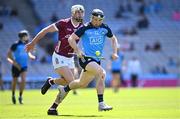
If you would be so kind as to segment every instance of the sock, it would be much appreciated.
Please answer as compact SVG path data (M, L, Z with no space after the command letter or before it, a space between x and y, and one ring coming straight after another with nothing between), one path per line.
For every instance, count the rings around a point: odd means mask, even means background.
M69 86L70 85L68 85L64 87L64 91L67 92L69 92L71 90Z
M51 107L50 108L50 109L55 110L57 110L55 109L59 106L57 105L59 104L53 103Z
M22 92L20 92L19 95L19 97L22 97Z
M12 91L12 96L15 96L15 91Z
M54 85L55 84L53 79L50 79L49 82L50 85Z
M103 102L103 94L98 94L98 100L99 104L101 102Z

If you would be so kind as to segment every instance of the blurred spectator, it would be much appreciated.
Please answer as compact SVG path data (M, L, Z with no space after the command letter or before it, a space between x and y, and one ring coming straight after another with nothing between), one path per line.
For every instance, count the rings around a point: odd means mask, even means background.
M48 54L45 55L40 58L40 63L44 64L49 63L51 63L51 56Z
M152 51L152 46L151 46L148 44L146 44L145 47L145 51Z
M156 41L153 45L147 44L145 46L145 51L159 51L163 48L161 48L161 43L158 41Z
M159 13L162 9L162 4L160 0L157 0L153 3L154 7L154 11L155 13Z
M125 41L122 43L122 47L121 45L122 50L127 51L131 51L135 50L134 43L134 42Z
M139 20L137 22L137 27L140 29L148 28L149 26L149 21L146 15L144 14L140 14Z
M168 66L173 67L177 67L177 63L173 57L169 57L168 60Z
M13 8L10 13L10 16L16 16L14 17L18 16L18 12L17 8Z
M5 4L3 5L1 5L0 8L0 16L9 16L11 11L11 8Z
M147 7L146 13L149 13L154 14L155 12L155 14L159 13L162 9L162 5L160 0L156 0L154 1L150 1L148 6Z
M141 3L139 7L139 14L145 14L146 6L146 5L145 1L141 1Z
M128 62L128 66L127 66L129 74L130 74L131 78L131 86L133 87L137 87L138 85L138 79L141 72L141 66L140 62L137 57L134 57Z
M124 11L125 12L124 6L121 4L120 3L118 10L115 15L115 18L122 18L123 16Z
M133 12L131 0L128 0L126 6L128 12Z
M2 77L3 72L2 69L3 71L2 66L2 62L0 58L0 90L4 90Z
M174 21L180 21L180 12L177 8L177 10L173 11L172 18Z
M157 41L154 43L153 50L156 51L160 51L161 49L161 45L159 41Z
M132 28L128 28L117 31L121 33L124 35L129 35L130 36L137 35L137 33L138 33L136 28L134 27L130 27Z
M157 65L153 67L151 71L152 74L167 74L168 73L167 69L163 66Z
M162 66L162 74L168 74L168 72L166 68L167 67Z
M51 20L51 23L53 23L57 22L59 18L58 17L56 14L57 13L53 13L50 20Z
M3 30L3 23L0 22L0 31Z

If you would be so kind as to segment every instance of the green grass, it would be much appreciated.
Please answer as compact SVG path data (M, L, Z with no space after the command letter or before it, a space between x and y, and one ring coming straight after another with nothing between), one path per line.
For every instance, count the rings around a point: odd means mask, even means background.
M48 116L46 112L49 107L54 100L55 96L56 96L57 90L51 90L45 95L41 95L39 90L26 90L24 94L24 105L17 104L13 105L11 102L11 92L9 91L0 92L0 119L79 119L85 119L83 118L90 119L180 119L180 88L138 88L134 89L130 88L129 89L123 88L117 93L113 93L111 89L106 89L105 94L105 100L108 104L113 106L114 109L112 111L102 112L98 112L97 107L97 100L96 93L95 89L82 89L78 90L78 94L77 96L70 93L63 103L59 106L58 111L61 116ZM18 98L18 91L16 94Z

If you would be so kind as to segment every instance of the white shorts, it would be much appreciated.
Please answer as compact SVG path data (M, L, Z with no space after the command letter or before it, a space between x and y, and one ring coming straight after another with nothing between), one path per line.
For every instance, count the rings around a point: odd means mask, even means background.
M70 68L70 69L74 69L75 67L74 60L73 56L72 58L68 58L64 56L62 56L54 52L52 56L52 61L54 69L55 69L66 66Z

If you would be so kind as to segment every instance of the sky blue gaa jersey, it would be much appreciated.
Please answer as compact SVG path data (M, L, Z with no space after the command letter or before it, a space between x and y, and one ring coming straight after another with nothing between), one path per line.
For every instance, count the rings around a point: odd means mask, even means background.
M77 30L75 33L78 37L80 37L82 41L82 45L85 55L90 56L96 57L98 58L94 58L98 61L101 60L96 56L95 52L97 51L100 51L102 55L102 52L103 50L106 37L106 36L110 38L113 36L111 29L105 24L100 25L102 26L97 27L93 27L91 23L87 23L89 24L85 25Z
M21 68L26 67L27 67L28 63L28 54L25 50L25 44L20 41L19 41L15 43L11 46L11 50L13 51L13 56L15 60L21 67Z

